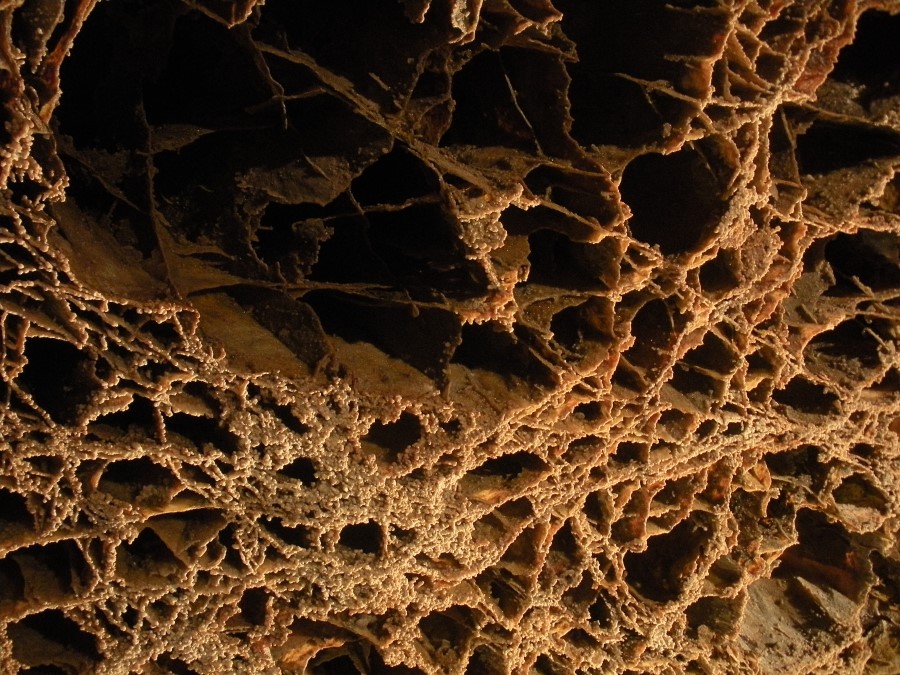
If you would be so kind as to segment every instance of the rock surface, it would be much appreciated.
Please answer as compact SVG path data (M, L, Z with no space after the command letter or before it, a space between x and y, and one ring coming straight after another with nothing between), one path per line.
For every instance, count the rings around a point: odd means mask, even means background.
M1 673L700 673L898 673L900 662L900 3L893 0L332 0L1 0L0 63L0 662Z

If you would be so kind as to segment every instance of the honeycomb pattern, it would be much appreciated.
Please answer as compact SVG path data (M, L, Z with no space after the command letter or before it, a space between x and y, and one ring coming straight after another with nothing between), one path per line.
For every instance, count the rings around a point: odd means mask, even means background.
M900 656L900 8L896 0L390 0L311 2L240 0L10 0L0 3L0 398L0 673L356 673L561 674L896 673Z

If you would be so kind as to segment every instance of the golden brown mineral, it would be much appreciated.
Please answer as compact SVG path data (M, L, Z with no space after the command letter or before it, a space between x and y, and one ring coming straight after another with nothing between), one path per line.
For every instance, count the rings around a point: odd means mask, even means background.
M562 674L900 673L900 0L0 0L0 674Z

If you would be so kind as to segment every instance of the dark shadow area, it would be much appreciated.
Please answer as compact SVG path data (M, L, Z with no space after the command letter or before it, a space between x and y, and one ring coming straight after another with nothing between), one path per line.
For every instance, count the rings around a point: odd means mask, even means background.
M720 195L721 190L717 178L710 169L706 157L698 150L689 147L669 155L648 154L637 157L626 166L620 187L622 198L631 209L633 214L627 225L635 238L650 245L658 245L664 254L669 255L696 251L711 236L726 206Z

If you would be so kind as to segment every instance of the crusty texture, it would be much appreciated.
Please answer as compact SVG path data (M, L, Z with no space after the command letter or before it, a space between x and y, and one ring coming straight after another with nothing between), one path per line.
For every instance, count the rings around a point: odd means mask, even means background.
M1 0L0 97L2 114L0 260L0 669L4 673L898 673L900 665L900 3L859 0L365 0L106 0Z

